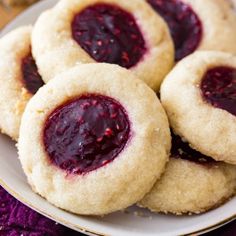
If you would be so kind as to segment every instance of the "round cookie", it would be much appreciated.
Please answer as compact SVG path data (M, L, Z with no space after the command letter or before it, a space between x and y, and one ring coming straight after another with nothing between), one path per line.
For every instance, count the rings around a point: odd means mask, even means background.
M58 207L77 214L92 215L102 215L125 208L139 201L152 187L163 171L169 155L170 145L170 133L166 114L154 92L144 83L136 78L127 70L115 65L96 63L78 66L59 75L40 90L29 102L23 116L18 147L20 160L33 190Z
M33 53L40 71L45 82L47 82L57 74L77 64L81 63L102 62L116 64L129 69L152 88L158 90L163 79L173 66L174 60L174 49L167 25L153 10L145 1L141 0L126 1L122 0L84 0L80 1L74 0L69 1L65 0L61 0L54 8L45 12L40 16L35 25L32 36Z
M176 52L175 59L178 61L197 50L210 50L223 51L231 53L236 53L236 17L229 3L225 0L168 0L170 1L162 0L146 0L166 21L168 23L172 37L174 41Z
M38 73L34 60L31 54L31 45L30 40L32 28L31 26L25 26L14 30L1 38L0 41L0 81L1 85L0 108L0 130L4 133L8 135L15 140L17 140L19 133L19 128L22 114L25 108L25 106L34 93L43 85L43 81Z
M171 73L166 78L162 85L161 92L161 101L167 112L172 127L175 132L190 143L191 147L208 156L212 157L218 161L224 161L231 164L236 164L236 100L235 96L236 88L236 56L234 55L221 52L212 52L197 52L187 57L177 64Z
M151 191L144 198L139 204L140 206L149 208L150 210L155 212L170 213L179 215L186 214L199 214L216 207L222 204L234 195L236 184L236 166L231 165L221 162L217 162L210 158L190 148L188 144L183 142L180 137L173 135L172 138L172 144L171 157L166 169L160 180L158 180Z

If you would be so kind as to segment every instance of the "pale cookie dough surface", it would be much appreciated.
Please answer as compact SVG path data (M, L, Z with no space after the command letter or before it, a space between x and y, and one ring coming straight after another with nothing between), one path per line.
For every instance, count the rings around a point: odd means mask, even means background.
M74 16L88 6L99 3L104 3L116 5L132 14L136 20L136 22L140 29L146 42L147 52L138 64L131 68L130 70L155 90L159 90L160 85L164 77L172 68L174 61L174 47L166 24L152 9L145 1L141 0L125 1L127 0L84 0L80 1L74 0L61 0L54 8L45 12L40 16L35 25L32 36L32 40L33 54L36 59L37 64L45 82L47 82L57 74L66 70L80 63L88 63L95 62L93 58L83 50L80 46L72 37L72 33L71 24Z
M193 213L198 214L219 206L231 197L232 197L235 192L236 182L236 167L222 162L210 164L198 164L187 160L171 158L165 171L160 180L158 180L151 191L144 198L139 204L143 207L146 207L155 212L170 213L179 215L184 214L191 214Z
M161 100L164 107L167 112L170 122L176 134L177 134L190 143L190 146L202 153L215 159L215 160L227 162L231 164L236 164L236 117L225 110L213 107L213 106L204 100L199 86L204 75L209 69L220 66L223 66L236 68L236 58L234 55L221 52L212 52L197 52L187 57L176 65L176 66L167 77L164 81L161 88Z
M103 64L96 63L78 66L58 76L52 80L45 86L38 91L28 104L22 120L19 142L19 156L20 160L29 182L35 192L46 198L50 202L58 207L74 213L88 215L101 215L125 208L133 204L142 199L145 194L150 190L163 171L169 155L170 145L170 132L167 117L155 93L144 83L136 78L127 70L115 65ZM127 112L130 121L132 134L126 146L116 159L105 166L84 175L71 175L57 167L50 164L49 159L46 153L42 139L42 134L46 120L49 114L62 104L75 97L79 97L83 94L92 94L94 93L113 98L121 104Z
M30 52L30 40L32 28L31 26L24 26L26 27L21 27L4 36L4 37L0 39L0 81L1 85L0 108L0 128L2 132L8 135L15 140L17 140L19 133L19 128L22 114L28 101L32 96L27 90L24 86L22 82L22 73L21 69L22 59L27 56Z
M185 3L189 4L201 20L203 28L203 36L199 46L197 50L207 50L222 51L232 53L236 53L236 16L233 11L229 3L225 0L180 0Z
M162 0L146 0L160 16L161 15L167 22L170 28L171 34L175 43L176 49L176 61L177 61L197 50L208 50L221 51L233 53L236 53L236 16L231 4L230 0L172 0L168 1Z

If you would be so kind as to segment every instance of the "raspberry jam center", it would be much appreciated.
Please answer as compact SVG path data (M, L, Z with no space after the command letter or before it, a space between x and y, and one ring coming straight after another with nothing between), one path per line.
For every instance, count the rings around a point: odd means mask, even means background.
M21 68L23 76L23 81L24 85L28 91L32 94L35 94L38 90L38 89L44 85L44 83L40 75L39 75L37 67L35 61L30 53L29 55L22 59L22 64Z
M178 136L172 133L172 142L171 157L174 158L179 158L190 161L200 164L210 164L215 162L215 160L210 157L206 156L199 152L191 148L188 143L182 141L182 139Z
M84 95L63 105L55 110L48 118L45 125L43 138L45 149L50 159L51 163L71 174L85 174L106 165L114 160L124 148L130 136L130 123L125 109L116 101L112 98L100 95L91 94L89 95Z
M225 110L235 116L236 116L236 70L235 68L225 67L216 67L207 71L202 80L201 85L202 97L203 95L204 100L211 104L212 106Z
M104 62L119 65L126 68L130 68L136 65L143 57L146 51L145 41L141 32L133 16L129 13L115 5L103 4L95 4L97 5L89 6L75 16L72 22L72 34L73 38L92 58L98 62Z
M150 5L163 17L169 26L170 32L174 41L176 53L175 56L176 62L195 51L200 43L203 33L202 24L200 20L196 14L190 6L186 4L179 0L147 0Z

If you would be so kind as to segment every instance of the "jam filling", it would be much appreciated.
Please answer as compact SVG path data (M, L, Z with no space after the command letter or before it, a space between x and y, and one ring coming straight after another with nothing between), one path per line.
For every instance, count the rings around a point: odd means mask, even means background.
M203 95L204 100L211 104L212 106L225 110L235 116L236 116L236 70L235 68L225 67L216 67L207 71L202 80L201 85L202 97Z
M97 4L86 8L75 16L72 22L72 34L73 38L92 58L98 62L104 62L119 65L126 68L130 68L136 65L143 57L146 51L145 41L141 32L133 16L129 13L117 6L103 3L105 4Z
M35 94L38 90L38 89L44 85L44 83L40 75L39 75L37 67L35 61L30 53L29 55L22 59L22 64L21 68L23 76L23 81L24 85L28 91L32 94Z
M64 170L70 174L84 174L97 169L106 165L114 160L124 148L130 136L130 123L125 109L116 101L109 97L93 94L87 94L68 102L55 110L48 118L45 125L43 137L44 146L52 164Z
M176 54L175 55L175 60L178 61L195 51L200 43L203 33L202 24L200 20L196 14L190 6L186 4L179 0L147 0L150 5L164 18L168 25L175 45Z
M171 157L174 158L179 158L190 161L200 164L210 164L215 162L215 160L210 157L206 156L199 152L191 148L188 143L182 141L182 139L178 136L172 133L172 142Z

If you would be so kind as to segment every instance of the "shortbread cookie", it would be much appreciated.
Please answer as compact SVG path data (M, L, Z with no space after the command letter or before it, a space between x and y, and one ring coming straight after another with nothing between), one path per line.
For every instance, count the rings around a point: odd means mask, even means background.
M125 208L139 201L151 188L163 171L169 155L170 147L170 134L167 117L155 93L144 83L136 78L127 70L116 65L102 64L97 63L78 66L58 76L41 89L30 101L23 116L19 141L19 155L23 168L34 191L38 193L56 206L77 214L94 215L101 215Z
M144 0L131 0L133 1L121 0L61 0L53 9L46 12L41 15L36 23L32 36L33 52L37 64L45 82L47 82L57 74L79 63L104 62L113 64L117 64L130 70L155 90L159 90L159 87L163 79L172 67L174 60L174 47L166 24Z
M31 54L31 46L30 40L32 28L31 26L25 26L17 29L6 35L0 39L0 81L1 85L0 108L0 128L2 132L17 140L19 132L19 128L22 114L24 110L25 106L28 101L37 90L43 85L43 81L38 73L34 60Z
M174 40L176 51L175 59L177 61L192 53L196 50L210 50L223 51L232 53L236 53L236 16L227 0L151 0L146 1L165 19L169 26L173 40Z
M189 142L193 148L208 156L210 156L219 161L224 161L232 164L236 164L236 83L236 56L221 52L198 52L180 61L173 70L167 77L162 85L161 92L161 100L168 114L171 125L176 133Z
M146 207L155 212L171 213L179 215L184 214L191 214L193 213L198 214L219 206L231 197L233 196L236 185L236 166L231 165L221 162L217 162L210 158L190 148L188 144L183 142L180 137L173 135L172 140L172 144L171 157L166 169L166 170L161 178L155 185L151 192L147 194L140 204L141 206Z

